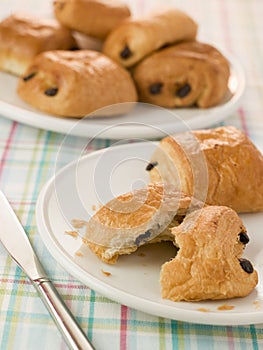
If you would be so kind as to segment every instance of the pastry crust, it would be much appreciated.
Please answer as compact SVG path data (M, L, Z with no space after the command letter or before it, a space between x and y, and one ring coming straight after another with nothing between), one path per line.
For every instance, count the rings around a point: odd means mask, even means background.
M152 182L164 182L174 184L177 189L182 191L190 196L194 194L195 198L201 199L210 205L224 205L230 207L238 212L254 212L263 210L263 156L248 137L241 131L232 126L226 126L213 129L199 130L166 137L160 141L159 145L151 158L151 163L157 162L157 165L150 170L150 178Z
M103 49L104 53L121 64L126 67L130 67L137 63L144 57L165 45L184 40L194 40L197 33L197 25L191 17L179 10L171 8L171 9L165 11L150 15L144 18L138 19L131 19L127 20L114 29L109 35L106 40Z
M120 0L54 0L54 12L57 18L62 24L71 29L104 40L111 30L121 23L122 21L130 16L130 11L126 4Z
M243 297L249 294L256 287L258 280L258 275L256 271L248 260L242 258L243 250L245 246L243 236L247 239L246 230L237 214L231 209L226 207L209 206L192 213L186 217L181 225L172 229L172 232L179 247L179 250L175 258L163 265L161 269L160 279L162 290L162 297L174 301L194 301L210 299L224 299L236 297Z
M51 114L68 117L99 116L106 116L114 114L123 113L130 109L132 104L124 102L135 102L137 99L137 92L129 73L123 68L109 58L98 52L88 50L72 51L51 51L43 53L36 57L24 75L19 81L17 92L24 101L41 110ZM112 107L100 111L99 109L112 105Z
M44 51L59 49L70 49L76 46L76 42L68 29L62 26L55 19L42 19L20 13L16 13L3 20L0 24L0 69L11 73L17 75L23 74L32 61L35 56Z
M87 225L85 237L82 241L103 261L110 264L115 263L119 255L132 253L142 244L159 242L165 240L174 240L170 233L169 227L174 226L179 224L187 213L203 206L203 204L185 195L174 190L174 186L159 184L149 184L147 187L124 194L114 199L101 208L90 220Z
M179 44L166 48L157 52L146 58L134 68L133 75L138 89L139 95L141 101L150 103L165 107L183 107L195 105L202 108L210 107L219 104L228 91L228 82L230 74L230 68L227 60L214 46L199 42L193 41Z

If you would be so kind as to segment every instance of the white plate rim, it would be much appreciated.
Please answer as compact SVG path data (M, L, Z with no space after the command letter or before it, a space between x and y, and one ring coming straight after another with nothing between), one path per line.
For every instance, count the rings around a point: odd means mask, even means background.
M201 312L197 310L180 309L175 307L177 303L174 303L174 307L152 301L144 297L138 297L109 285L101 281L99 281L78 265L73 262L70 256L61 246L59 247L52 236L45 217L45 209L48 201L51 194L54 189L54 182L57 177L61 176L77 163L74 161L64 167L45 184L38 197L36 205L36 220L38 231L47 249L58 263L68 272L84 284L112 300L130 307L147 313L153 315L181 321L210 325L220 325L225 326L230 325L234 326L241 325L255 324L262 323L263 315L263 310L249 313L245 312L236 312L231 309L231 313L225 312L216 312L212 311L206 312ZM83 156L80 161L84 161L89 158L99 156L108 149L103 149ZM118 152L121 148L141 146L141 143L133 143L133 144L113 146Z
M129 118L126 122L124 115L123 121L119 120L115 126L107 123L104 124L96 123L96 119L90 120L86 120L80 127L76 127L77 123L82 120L77 119L57 117L51 115L45 114L40 111L26 109L0 99L0 113L2 116L15 121L43 129L76 136L93 138L96 137L104 139L115 139L141 137L150 139L154 138L163 137L162 130L167 133L185 131L185 128L196 129L211 126L223 121L231 115L238 107L241 101L245 91L246 81L244 69L238 60L231 53L226 53L224 49L218 48L229 61L232 68L236 72L236 76L238 80L238 88L235 94L226 103L204 110L205 115L201 114L197 116L192 116L191 119L183 123L167 122L161 125L162 129L160 130L154 125L144 125L143 121L133 123ZM180 109L171 109L171 112L180 116ZM198 112L202 111L200 108Z

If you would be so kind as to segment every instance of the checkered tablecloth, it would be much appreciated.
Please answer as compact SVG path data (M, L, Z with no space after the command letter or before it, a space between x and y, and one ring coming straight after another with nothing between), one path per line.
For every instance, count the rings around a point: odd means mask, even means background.
M74 136L69 137L58 164L57 153L65 135L28 126L6 119L3 114L0 118L0 187L5 193L23 225L44 267L68 306L94 345L97 350L109 349L116 350L152 350L187 349L214 350L263 349L263 329L262 324L233 327L214 326L185 323L153 316L126 307L110 300L74 279L53 259L44 245L37 231L35 219L35 209L37 198L42 187L53 174L56 168L65 165L78 154L83 142ZM144 13L156 6L164 4L173 5L184 10L193 16L200 25L199 34L200 39L215 43L235 55L244 66L247 79L247 88L240 107L223 123L234 125L242 129L256 142L263 142L263 0L129 0L134 13ZM0 245L0 349L36 350L67 349L55 325L29 281ZM34 1L24 0L19 2L19 7L36 12L45 13L46 5L43 0ZM1 17L16 9L18 1L0 0ZM111 140L94 139L89 145L88 153L111 145ZM0 98L5 87L0 85Z

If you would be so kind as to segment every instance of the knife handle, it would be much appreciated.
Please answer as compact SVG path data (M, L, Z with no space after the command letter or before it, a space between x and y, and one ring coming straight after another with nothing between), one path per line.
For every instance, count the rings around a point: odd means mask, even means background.
M67 344L71 350L96 350L89 341L83 331L77 323L73 316L54 286L51 281L45 278L40 278L32 281L45 305L53 318L56 324L64 338Z

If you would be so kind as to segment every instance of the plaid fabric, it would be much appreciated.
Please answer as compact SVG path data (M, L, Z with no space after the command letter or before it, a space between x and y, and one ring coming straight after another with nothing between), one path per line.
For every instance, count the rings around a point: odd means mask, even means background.
M47 272L67 304L97 349L143 350L196 349L216 350L263 349L263 325L252 325L236 327L227 327L209 326L179 322L151 316L115 303L76 281L52 258L42 242L37 232L34 213L37 197L42 187L58 167L65 165L78 154L82 146L82 141L76 137L68 137L58 160L57 155L64 135L23 125L0 116L0 185L14 208ZM244 66L247 77L247 90L240 107L224 124L231 124L243 129L256 143L262 143L263 127L263 0L257 0L194 0L151 0L129 0L133 11L141 14L161 4L175 5L191 14L200 24L199 38L216 43L234 54ZM0 349L38 350L51 349L66 349L66 345L32 285L0 244ZM26 10L34 9L46 14L47 3L43 1L20 1L0 0L1 16L19 7ZM88 152L109 146L113 141L96 139L89 143Z

